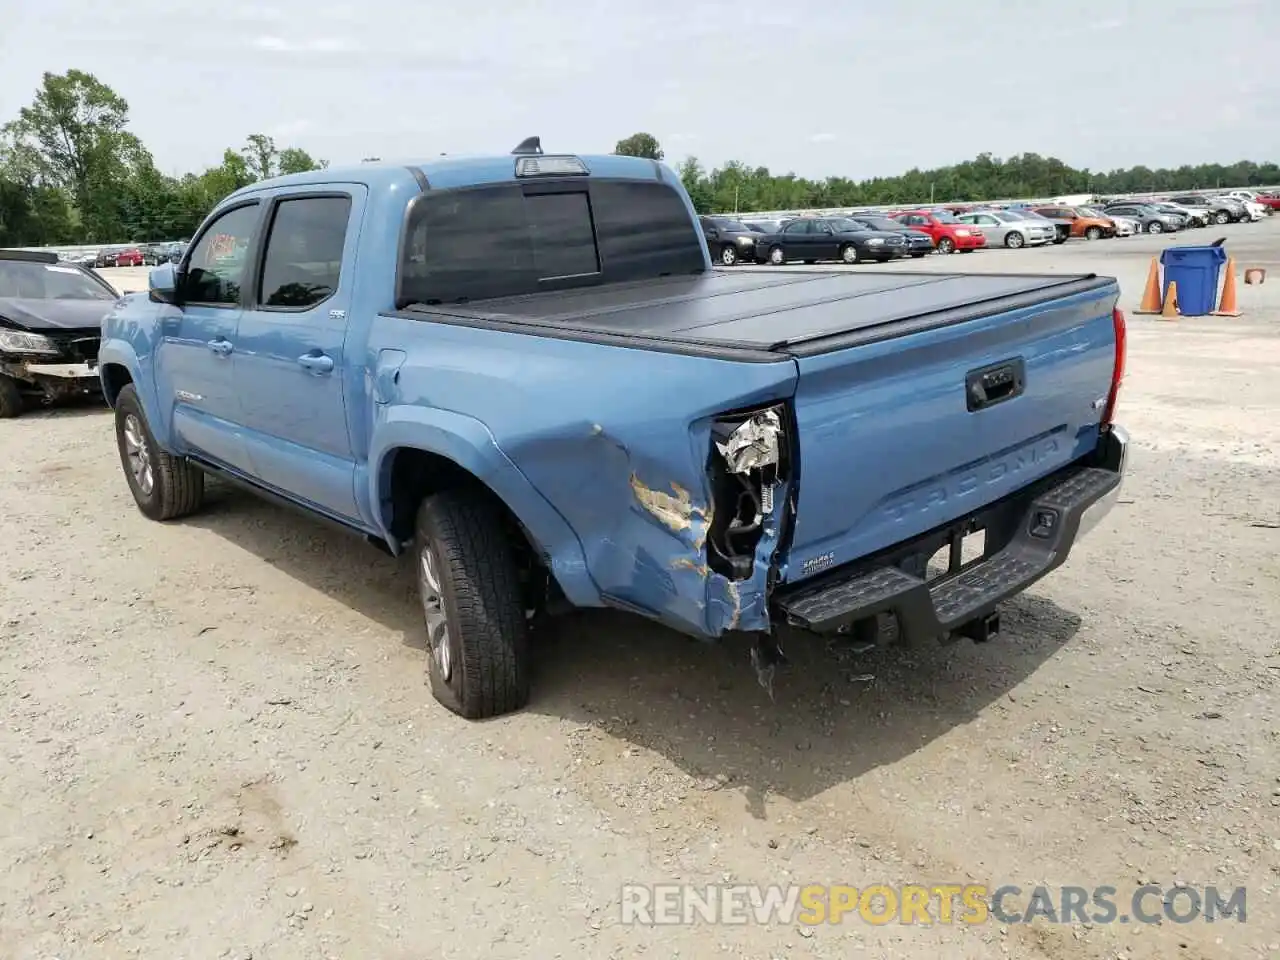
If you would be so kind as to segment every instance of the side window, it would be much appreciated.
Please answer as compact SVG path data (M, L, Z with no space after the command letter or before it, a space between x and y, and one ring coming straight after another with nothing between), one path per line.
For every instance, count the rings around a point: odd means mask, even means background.
M307 308L326 300L336 292L339 284L343 252L351 204L350 197L302 197L283 200L276 205L269 230L262 270L261 303L264 307Z
M825 222L815 223L815 232L825 235L832 235L834 231L831 224Z
M810 232L810 222L806 220L797 220L785 226L783 233L794 236L806 234Z
M259 215L259 205L255 202L229 211L217 218L201 236L191 253L182 292L183 299L190 303L225 305L233 305L239 302L242 281L253 231Z

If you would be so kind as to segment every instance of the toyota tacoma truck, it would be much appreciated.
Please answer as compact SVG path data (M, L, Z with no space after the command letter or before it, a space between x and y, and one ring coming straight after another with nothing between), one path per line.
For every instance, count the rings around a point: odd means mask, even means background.
M206 475L228 479L342 525L393 555L412 558L427 639L427 679L439 701L471 719L516 710L529 696L530 639L556 611L600 606L629 611L700 639L743 634L763 685L771 684L784 628L909 644L966 637L985 641L998 630L998 605L1063 563L1074 543L1116 500L1128 439L1113 417L1126 354L1116 280L1102 276L970 275L714 268L690 198L669 166L638 157L550 155L531 137L509 155L315 171L266 180L231 194L212 211L180 261L153 269L148 292L128 296L104 320L99 358L125 478L141 513L162 522L200 509Z

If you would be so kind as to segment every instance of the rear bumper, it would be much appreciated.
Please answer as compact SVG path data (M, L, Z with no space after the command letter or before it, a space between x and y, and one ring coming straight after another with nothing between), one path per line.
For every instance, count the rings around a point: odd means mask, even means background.
M887 612L896 615L900 640L909 644L933 638L944 639L969 623L990 615L999 603L1021 592L1065 562L1073 544L1099 524L1117 503L1127 461L1128 435L1122 428L1116 427L1104 433L1093 456L950 525L788 591L784 588L772 599L777 620L818 633L839 633L859 621ZM960 537L980 529L987 533L987 553L983 558L932 581L917 575L927 558L950 543L956 556Z

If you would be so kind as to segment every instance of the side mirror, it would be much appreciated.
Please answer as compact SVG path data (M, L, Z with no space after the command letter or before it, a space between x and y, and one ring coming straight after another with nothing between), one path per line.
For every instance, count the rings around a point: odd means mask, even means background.
M178 273L176 265L171 263L166 263L151 270L149 276L149 297L154 302L173 304L178 304Z

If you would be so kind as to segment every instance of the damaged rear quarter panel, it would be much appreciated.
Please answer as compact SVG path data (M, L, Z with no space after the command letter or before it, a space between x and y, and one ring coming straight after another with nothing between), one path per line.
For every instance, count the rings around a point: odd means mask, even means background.
M706 472L714 417L727 411L778 402L793 395L796 379L794 361L740 362L383 317L375 327L375 336L430 340L410 353L400 377L401 401L451 408L486 423L501 450L564 518L577 535L591 576L605 604L634 609L685 633L715 637L729 629L767 630L765 582L778 531L767 529L757 549L755 567L749 579L734 582L706 567L705 541L711 517L710 487ZM785 503L785 489L776 490L776 503ZM395 333L401 323L413 329Z

